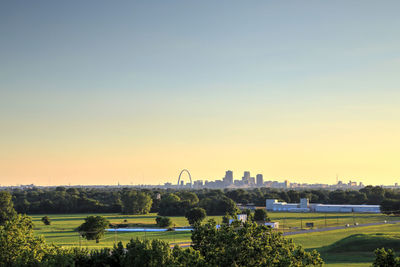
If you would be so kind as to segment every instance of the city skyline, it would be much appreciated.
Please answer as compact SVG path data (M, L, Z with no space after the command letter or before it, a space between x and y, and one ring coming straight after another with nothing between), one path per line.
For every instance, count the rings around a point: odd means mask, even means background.
M70 184L163 184L183 168L189 169L195 178L219 178L228 167L236 173L246 170L264 174L264 179L290 180L308 183L334 183L337 175L362 180L366 185L395 184L400 178L399 152L400 148L400 20L398 14L400 2L386 0L384 4L369 0L360 1L280 2L204 1L146 2L132 1L119 5L106 1L72 1L58 2L42 0L29 2L5 1L0 4L0 185L31 184L43 185Z
M279 179L268 177L270 178L265 179L262 173L251 174L251 171L243 171L243 176L237 174L236 179L233 170L226 170L225 175L221 179L215 178L204 179L196 178L191 175L190 171L186 169L181 169L177 178L177 182L170 178L164 183L154 184L136 184L132 183L126 184L122 184L118 180L117 185L113 184L70 184L46 184L40 185L32 183L33 184L0 184L0 187L20 187L42 186L46 187L59 186L109 186L113 187L118 186L134 186L175 188L191 188L195 189L204 188L248 188L265 187L289 189L312 188L340 189L353 188L361 188L372 184L364 184L362 180L354 180L354 178L336 176L336 181L333 183L323 183L319 182L313 183L308 183L301 181L288 180L288 178ZM377 186L392 187L399 187L397 182L393 184L380 184Z

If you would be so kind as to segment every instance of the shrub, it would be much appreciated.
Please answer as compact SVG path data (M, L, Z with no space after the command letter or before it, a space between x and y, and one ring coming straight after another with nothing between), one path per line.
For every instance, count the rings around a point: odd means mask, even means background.
M51 223L51 221L49 217L47 216L43 216L45 217L42 217L41 221L46 225L50 225Z
M156 219L156 223L158 227L160 227L164 228L169 227L172 223L171 219L169 217L157 216Z

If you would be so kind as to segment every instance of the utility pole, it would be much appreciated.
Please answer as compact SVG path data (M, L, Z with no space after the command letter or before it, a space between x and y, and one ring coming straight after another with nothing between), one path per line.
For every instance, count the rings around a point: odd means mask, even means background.
M174 225L174 242L176 246L176 234L175 223Z

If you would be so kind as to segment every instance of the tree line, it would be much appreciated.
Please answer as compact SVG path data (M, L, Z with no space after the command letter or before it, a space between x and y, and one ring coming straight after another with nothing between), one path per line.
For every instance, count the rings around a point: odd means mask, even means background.
M218 190L212 189L190 190L156 189L114 188L87 188L83 187L77 188L73 187L67 188L63 187L49 188L15 189L9 191L12 195L15 208L19 213L34 214L69 213L113 213L136 214L145 214L149 212L155 212L163 216L182 216L193 207L199 207L205 209L208 215L223 215L227 213L233 214L236 209L235 203L247 204L251 203L257 206L265 206L265 199L272 198L290 203L299 202L301 198L309 198L311 203L334 204L370 204L381 205L383 211L388 213L400 210L400 190L383 188L378 186L368 186L359 190L337 190L331 191L322 189L304 190L288 190L267 188L245 189L230 189Z
M258 225L251 221L243 223L237 220L230 224L224 224L217 229L215 221L211 220L204 224L194 222L194 229L192 233L192 246L184 249L176 245L172 250L168 242L160 240L146 240L132 239L124 245L120 242L112 248L107 248L90 250L83 248L66 248L46 243L43 237L36 235L34 232L32 219L26 215L17 214L13 207L11 195L3 190L0 194L0 266L49 266L65 267L70 266L82 267L91 266L111 266L115 267L134 266L196 266L200 267L229 266L322 266L323 261L317 251L308 252L296 245L289 239L285 239L282 235L263 225ZM108 223L100 217L89 216L78 230L83 231L87 234L93 234L93 231L84 231L86 227L94 222L99 229L104 229L104 224ZM91 239L99 239L101 236L85 236Z

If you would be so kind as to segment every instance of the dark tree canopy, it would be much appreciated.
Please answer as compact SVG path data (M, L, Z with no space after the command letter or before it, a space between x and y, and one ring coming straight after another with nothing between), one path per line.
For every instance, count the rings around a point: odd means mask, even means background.
M256 209L254 213L254 220L257 221L269 221L268 214L267 216L267 211L264 209Z
M199 203L200 207L205 209L208 215L222 215L227 213L231 215L235 215L238 211L238 209L234 201L231 199L225 196L212 196L214 197L209 197L202 199Z
M122 197L123 207L123 213L126 214L146 214L150 211L152 204L152 200L151 196L147 193L139 191L133 190L128 190L123 193Z
M368 186L359 190L341 189L332 191L324 189L300 189L292 190L269 188L227 189L222 190L210 189L188 190L176 189L110 188L67 187L49 188L10 189L15 210L20 213L33 214L76 213L120 213L137 214L151 212L157 212L163 216L184 216L191 208L198 207L205 209L208 215L223 215L227 213L233 215L237 211L235 203L247 204L252 202L257 206L265 206L265 199L272 198L290 203L298 202L299 198L309 198L311 203L334 204L370 204L381 205L383 211L387 213L395 213L400 214L400 189L383 188L378 186Z
M191 201L189 200L181 199L178 195L173 193L170 193L163 196L162 196L159 207L159 214L165 216L180 216L184 215L187 210L189 209L191 205L190 206Z

